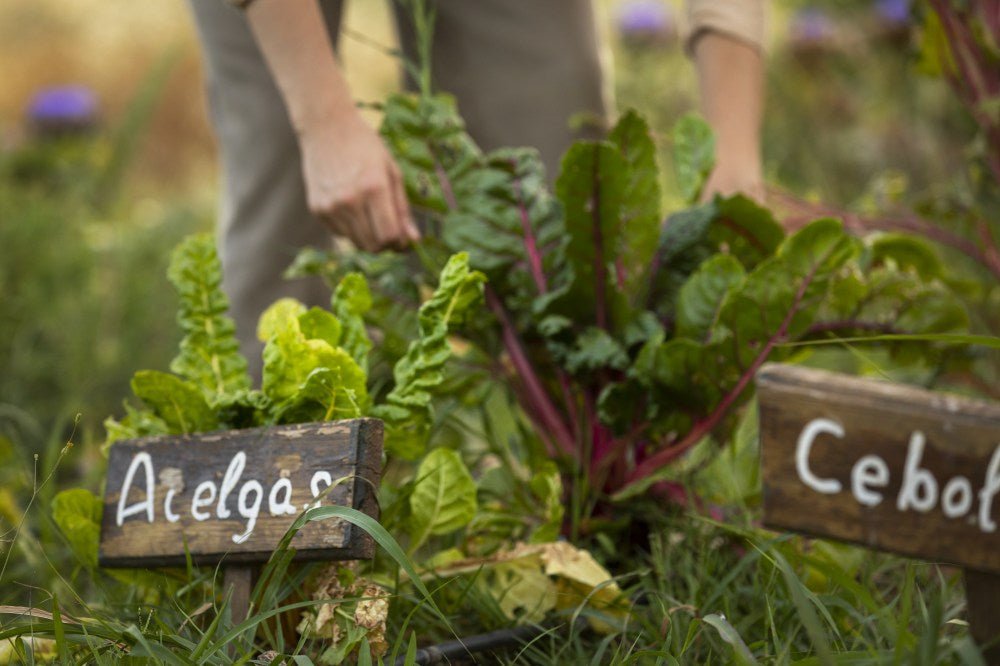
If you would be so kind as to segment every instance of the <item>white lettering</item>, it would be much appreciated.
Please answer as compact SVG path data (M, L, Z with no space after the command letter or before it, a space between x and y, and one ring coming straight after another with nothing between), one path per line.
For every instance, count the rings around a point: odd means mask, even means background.
M201 508L210 506L215 500L217 493L217 487L213 481L208 480L202 482L196 487L192 501L191 513L194 518L199 521L203 521L211 518L211 513L200 511ZM202 496L207 492L207 497Z
M856 462L852 470L851 476L852 492L856 500L863 505L873 507L882 502L883 498L882 494L871 490L869 486L884 487L888 484L890 474L888 466L883 459L875 455L867 455Z
M268 499L268 506L269 512L272 516L287 515L294 515L298 512L291 503L292 489L292 485L290 480L286 478L280 478L272 487ZM282 500L278 502L278 492L284 489L284 495Z
M164 511L167 521L171 523L176 523L179 519L181 517L173 512L171 506L172 500L175 494L175 488L170 488L167 492L164 502Z
M1000 490L1000 445L998 445L994 452L987 469L983 487L979 493L980 504L979 509L979 526L982 531L991 533L996 531L996 524L993 520L991 514L993 499Z
M226 506L226 501L229 495L236 485L245 467L246 461L246 454L241 451L234 455L234 456L226 470L219 493L219 498L217 510L218 518L225 519L230 517L231 513Z
M314 473L310 483L310 487L313 497L315 498L319 496L321 492L319 485L321 481L325 483L326 487L332 486L333 481L329 472L321 470ZM316 508L321 506L321 501L317 499L317 501L307 507L309 508Z
M135 455L128 468L120 494L117 510L116 521L118 527L122 526L125 518L145 510L147 517L147 522L152 523L154 519L154 485L152 459L149 453L142 452ZM125 506L135 474L140 464L145 468L145 499L130 506Z
M942 493L942 508L945 515L950 518L954 518L964 516L971 508L973 500L973 492L970 481L966 478L961 476L955 476L945 486Z
M838 438L844 438L844 431L841 425L829 419L819 418L812 421L804 428L797 441L796 454L796 468L802 482L814 490L824 494L836 494L843 488L837 479L821 479L814 474L809 467L808 460L812 444L816 437L823 433L832 434Z
M259 512L263 496L263 489L260 483L255 480L250 480L243 484L240 491L238 499L238 510L241 516L247 519L246 531L242 534L234 535L233 538L234 543L240 544L246 541L253 531ZM252 506L248 506L247 499L251 491L254 493L254 501Z
M935 505L937 501L938 490L936 480L930 472L920 467L920 463L925 442L925 435L920 431L914 431L911 436L905 464L903 482L897 500L897 508L901 511L908 510L911 506L914 510L924 513L930 511Z

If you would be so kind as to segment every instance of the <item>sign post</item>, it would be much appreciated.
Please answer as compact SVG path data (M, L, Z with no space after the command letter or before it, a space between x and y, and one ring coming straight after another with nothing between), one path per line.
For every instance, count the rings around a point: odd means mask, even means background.
M1000 664L1000 413L1000 405L883 382L804 368L771 364L763 367L757 374L764 494L764 524L769 527L842 540L905 555L964 567L972 636L987 648L988 663Z
M184 436L166 436L116 442L110 450L98 560L102 567L151 567L184 565L189 556L196 564L225 564L224 583L227 590L232 586L231 607L234 623L244 620L247 613L254 564L266 562L298 515L309 508L324 505L350 506L378 519L377 490L380 476L383 432L381 420L357 419L345 421L262 428ZM375 552L373 539L357 527L344 521L332 520L308 523L292 538L291 545L300 560L338 560L371 558Z

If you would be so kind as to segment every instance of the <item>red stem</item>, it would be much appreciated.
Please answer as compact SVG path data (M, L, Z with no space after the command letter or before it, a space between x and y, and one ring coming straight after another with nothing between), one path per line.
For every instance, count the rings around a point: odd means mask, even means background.
M1000 91L1000 75L995 65L979 46L970 31L972 16L968 14L958 17L945 0L930 0L932 7L937 14L948 39L950 51L960 70L960 76L953 72L946 72L947 79L986 136L988 146L987 163L996 182L1000 184L1000 126L993 115L981 108L983 101L997 96ZM989 8L984 1L981 5L985 26L994 42L1000 37L1000 3L995 3Z
M542 260L527 211L524 204L520 178L515 176L513 183L514 192L519 210L523 232L523 236L532 276L540 294L544 294L548 291L546 277L543 270Z
M514 193L516 198L522 226L524 242L532 276L535 282L539 295L544 295L548 292L547 281L543 268L542 259L531 223L524 201L521 179L515 175L513 183ZM571 424L575 443L577 442L580 424L576 403L573 397L569 380L563 369L556 367L556 375Z
M528 357L508 315L494 291L487 285L486 290L486 299L488 306L501 323L504 346L524 387L526 394L518 397L528 408L529 413L537 414L542 426L546 429L560 450L574 459L578 459L578 453L575 448L575 439L563 421L538 377Z

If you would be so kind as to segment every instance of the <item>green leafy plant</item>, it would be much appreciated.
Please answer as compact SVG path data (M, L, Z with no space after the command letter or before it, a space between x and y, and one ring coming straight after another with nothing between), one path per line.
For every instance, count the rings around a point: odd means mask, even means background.
M469 341L495 362L489 376L503 378L534 425L534 432L570 476L583 473L591 502L608 493L622 499L655 487L669 465L704 438L728 441L736 409L751 395L753 375L764 361L791 358L795 342L886 332L918 334L964 330L966 316L941 283L910 268L903 245L873 244L849 236L835 219L818 220L789 237L767 210L740 196L689 208L662 220L654 144L644 121L634 113L625 114L604 141L578 143L566 154L552 196L537 156L531 150L481 152L466 134L450 98L397 96L386 104L382 133L402 167L411 201L425 215L440 241L427 244L423 264L431 270L452 251L468 250L471 266L487 275L486 302L494 320L469 332ZM710 168L711 134L701 122L688 116L675 132L677 167L686 195L693 200Z

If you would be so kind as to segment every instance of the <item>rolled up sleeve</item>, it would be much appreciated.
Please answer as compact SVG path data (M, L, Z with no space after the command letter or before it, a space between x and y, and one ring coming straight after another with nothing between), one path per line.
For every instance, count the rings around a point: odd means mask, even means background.
M690 56L696 39L706 32L717 32L728 35L762 51L764 43L766 12L764 0L686 0L687 14L687 22L684 40L685 49Z

